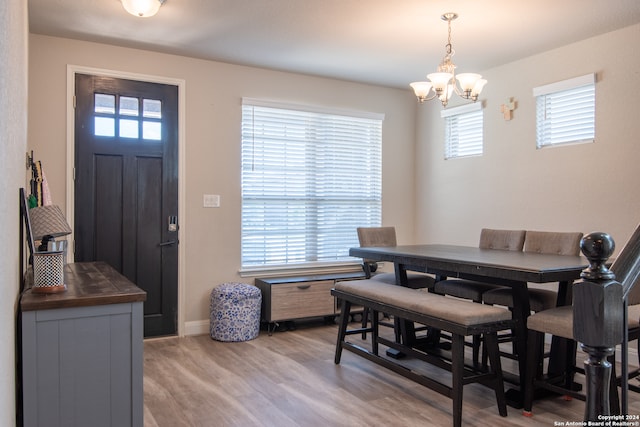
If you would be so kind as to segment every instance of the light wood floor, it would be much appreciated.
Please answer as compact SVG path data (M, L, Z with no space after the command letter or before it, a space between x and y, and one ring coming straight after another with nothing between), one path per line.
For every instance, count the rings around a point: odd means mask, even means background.
M144 346L144 427L217 426L301 426L305 427L326 426L451 426L451 403L449 399L351 353L344 351L340 366L333 363L337 326L317 323L298 324L295 331L277 332L270 336L264 330L256 340L238 343L215 342L208 336L146 340ZM550 398L534 403L534 418L522 417L521 411L508 407L509 417L503 418L498 415L493 391L476 383L464 388L463 422L464 426L553 426L554 422L581 421L585 404L579 400L565 401L560 397ZM640 414L640 396L631 393L629 405L631 414ZM361 340L356 335L350 340Z

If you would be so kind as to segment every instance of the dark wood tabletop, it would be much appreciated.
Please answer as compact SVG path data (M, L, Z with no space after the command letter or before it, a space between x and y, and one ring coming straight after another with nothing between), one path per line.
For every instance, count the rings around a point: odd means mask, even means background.
M579 278L582 271L589 265L587 259L581 256L554 255L480 248L463 246L435 244L411 245L389 247L379 247L351 248L349 252L351 256L377 261L386 261L407 266L421 271L455 277L506 281L505 285L513 281L542 283L549 282L572 281Z
M122 303L139 302L146 300L146 292L138 287L107 264L103 262L88 262L84 263L73 263L65 265L64 278L67 288L65 292L49 294L33 293L29 287L32 281L29 273L26 280L27 289L22 293L20 305L22 311L27 311L62 308L91 306Z

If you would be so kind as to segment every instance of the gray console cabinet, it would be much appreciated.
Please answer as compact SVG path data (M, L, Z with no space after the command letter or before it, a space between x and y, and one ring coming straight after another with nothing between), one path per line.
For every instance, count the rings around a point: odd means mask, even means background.
M143 304L146 294L104 263L69 264L65 273L68 291L62 294L40 295L25 291L21 299L22 322L22 366L23 418L25 427L143 426Z

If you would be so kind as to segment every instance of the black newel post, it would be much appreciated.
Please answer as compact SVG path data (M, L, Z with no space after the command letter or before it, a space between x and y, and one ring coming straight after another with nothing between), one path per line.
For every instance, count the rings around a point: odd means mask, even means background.
M582 252L591 265L581 273L582 280L574 285L573 293L574 336L588 356L584 363L586 382L586 392L585 421L598 421L598 415L610 415L610 403L609 394L612 368L607 359L615 350L615 346L623 341L623 292L621 284L615 280L614 274L606 267L605 263L615 250L615 243L608 234L597 232L585 236L580 243Z

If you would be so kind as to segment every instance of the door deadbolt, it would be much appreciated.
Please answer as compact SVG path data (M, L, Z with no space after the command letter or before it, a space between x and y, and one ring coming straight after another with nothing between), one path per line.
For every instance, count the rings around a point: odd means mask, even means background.
M175 232L178 230L177 217L178 216L169 216L168 219L168 231L171 232Z

